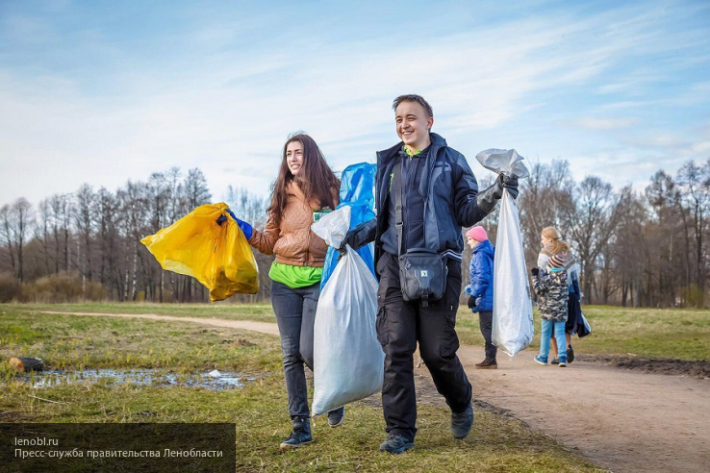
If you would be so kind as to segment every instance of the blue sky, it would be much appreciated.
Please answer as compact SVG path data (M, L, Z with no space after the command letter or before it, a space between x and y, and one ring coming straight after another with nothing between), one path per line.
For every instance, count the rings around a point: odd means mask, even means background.
M152 172L199 167L205 172L215 202L222 199L229 184L266 196L277 171L282 145L289 133L302 129L313 135L336 171L361 160L374 162L374 151L392 146L397 141L390 101L401 93L420 93L433 105L436 131L466 156L479 179L489 174L474 159L477 152L489 148L514 148L530 161L568 160L576 180L594 174L618 187L631 183L642 191L652 173L662 168L673 174L687 159L702 163L710 157L710 4L705 1L580 2L546 1L496 2L337 2L37 1L0 1L0 206L23 196L35 204L52 194L76 191L83 182L114 191L128 180L146 180Z

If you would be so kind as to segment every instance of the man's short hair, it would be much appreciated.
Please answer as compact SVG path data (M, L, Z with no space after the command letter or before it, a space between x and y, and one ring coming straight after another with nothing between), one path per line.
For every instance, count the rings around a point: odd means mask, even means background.
M393 104L393 110L397 111L396 110L399 105L403 102L415 102L420 104L424 109L427 115L427 119L433 117L433 112L432 108L426 100L422 97L418 95L414 94L408 94L406 95L401 95L394 99Z

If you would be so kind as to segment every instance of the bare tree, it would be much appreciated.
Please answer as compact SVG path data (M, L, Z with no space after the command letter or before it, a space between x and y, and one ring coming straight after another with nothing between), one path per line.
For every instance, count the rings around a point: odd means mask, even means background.
M588 176L575 188L574 199L574 206L565 213L565 226L569 231L570 236L578 251L582 273L582 280L583 290L587 303L592 303L592 289L596 285L595 274L597 262L604 246L612 242L619 218L618 207L619 198L613 191L611 185L594 176Z
M6 204L0 210L0 236L2 236L4 246L3 248L8 256L11 264L10 265L12 273L17 276L16 252L14 247L15 241L13 231L14 225L10 205Z
M677 236L681 234L681 220L675 204L679 201L677 185L671 176L660 170L652 176L650 185L645 189L645 195L650 208L651 217L644 229L647 237L649 258L646 264L646 273L649 281L648 292L658 294L658 299L649 301L650 305L674 303L678 286L687 284L688 261L685 255L681 258L680 249L682 243ZM689 243L687 238L685 244Z
M109 286L118 291L116 273L118 262L117 253L119 250L117 242L117 221L120 215L117 208L117 202L113 194L102 186L96 194L95 216L97 229L97 238L99 242L100 263L99 270L99 279L102 284L107 287Z
M38 238L41 239L43 252L42 257L44 264L45 275L51 274L50 263L50 227L53 215L49 198L45 200L41 201L38 207L40 212L37 224L38 227L36 233Z
M75 195L75 204L73 208L73 212L74 220L78 235L77 242L77 269L82 277L82 282L87 279L91 282L93 277L92 270L92 244L94 232L94 217L95 196L92 187L84 183L80 188Z
M566 161L554 161L549 165L538 163L533 164L528 178L521 181L521 189L518 201L521 223L526 249L526 261L532 266L536 265L537 258L540 248L540 236L543 229L550 226L562 229L565 218L574 208L572 195L575 185L570 172L569 165Z
M699 288L704 290L706 281L706 250L704 240L708 225L708 213L710 209L710 162L701 167L691 161L684 164L678 172L676 183L678 190L676 194L676 205L683 222L683 232L685 237L686 251L686 285L693 283Z

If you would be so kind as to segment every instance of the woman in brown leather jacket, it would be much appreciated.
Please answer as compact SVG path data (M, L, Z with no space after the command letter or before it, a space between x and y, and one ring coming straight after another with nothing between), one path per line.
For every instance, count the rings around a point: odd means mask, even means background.
M293 430L289 438L279 445L282 450L298 447L312 441L304 364L313 370L313 347L314 323L327 244L311 231L311 226L323 212L334 210L337 205L340 182L328 165L315 141L303 132L290 137L284 145L282 162L273 190L267 223L263 231L255 230L247 223L237 219L250 244L264 254L277 255L268 275L272 279L271 298L279 329L283 356L283 366L288 394L289 410L293 425ZM328 421L331 428L340 425L344 414L344 407L328 413Z

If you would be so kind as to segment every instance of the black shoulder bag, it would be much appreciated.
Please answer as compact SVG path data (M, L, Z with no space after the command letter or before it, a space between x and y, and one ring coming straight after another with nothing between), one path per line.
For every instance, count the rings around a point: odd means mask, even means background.
M404 301L414 301L421 300L422 306L426 307L430 301L440 300L445 294L447 277L447 267L440 255L434 251L424 248L417 248L409 249L406 254L402 254L402 239L403 223L402 200L402 161L400 160L393 169L393 192L395 200L395 226L398 245L400 283Z

